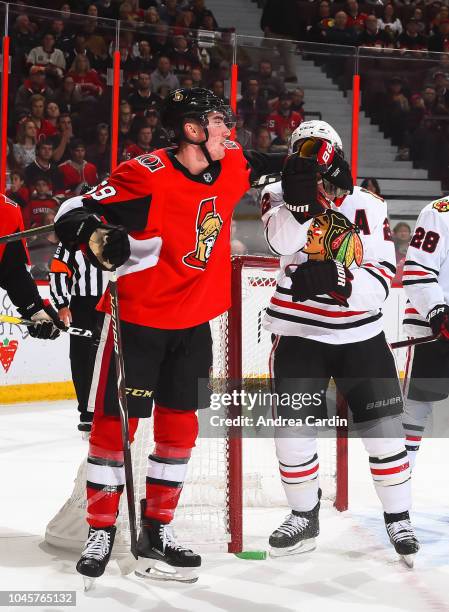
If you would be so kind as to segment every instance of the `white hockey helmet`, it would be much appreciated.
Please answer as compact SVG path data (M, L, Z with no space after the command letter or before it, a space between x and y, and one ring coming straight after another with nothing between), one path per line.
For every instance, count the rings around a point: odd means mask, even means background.
M319 138L330 142L338 152L343 153L343 148L342 141L339 135L333 127L325 121L317 120L304 121L292 132L289 144L288 153L291 154L295 149L295 144L300 140L311 138Z

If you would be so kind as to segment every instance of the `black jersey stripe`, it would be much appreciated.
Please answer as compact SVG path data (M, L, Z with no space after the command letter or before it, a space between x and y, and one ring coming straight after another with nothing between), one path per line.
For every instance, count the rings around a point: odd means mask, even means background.
M369 459L369 463L375 464L390 463L388 462L398 461L402 459L407 458L407 452L404 450L393 456L383 457L385 458L374 457L370 456Z
M393 274L396 274L396 266L384 260L381 261L377 264L390 270Z
M428 278L430 279L409 280L403 280L403 285L423 284L433 283L437 283L437 280L433 278Z
M420 267L433 273L437 275L439 275L439 272L436 270L432 268L416 262L412 260L406 260L404 264L404 268L408 265L412 265Z
M408 318L404 318L403 321L403 325L414 325L428 328L430 327L428 323L424 321L417 319Z
M282 467L291 468L303 467L318 460L318 455L315 453L313 457L308 461L302 464L292 465L285 464L280 461L279 462L279 463Z
M382 285L385 291L386 295L387 298L389 294L389 287L387 283L381 275L380 277L380 273L376 273L373 269L365 267L362 268L366 271L379 281Z
M348 323L336 324L314 319L309 319L272 310L271 308L267 308L267 313L269 316L294 323L303 324L315 327L320 327L330 329L337 329L335 330L357 328L375 321L382 317L382 313L380 312L376 315Z

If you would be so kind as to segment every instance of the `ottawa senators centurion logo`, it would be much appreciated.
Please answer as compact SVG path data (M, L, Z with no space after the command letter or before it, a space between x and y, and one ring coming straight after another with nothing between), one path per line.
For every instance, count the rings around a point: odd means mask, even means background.
M439 212L448 212L449 210L449 200L445 199L443 199L436 202L431 206Z
M222 227L223 222L220 216L215 209L215 204L216 196L201 201L199 205L196 226L196 243L195 250L190 252L183 257L183 263L190 267L202 270L206 269L207 262L211 254L213 247Z

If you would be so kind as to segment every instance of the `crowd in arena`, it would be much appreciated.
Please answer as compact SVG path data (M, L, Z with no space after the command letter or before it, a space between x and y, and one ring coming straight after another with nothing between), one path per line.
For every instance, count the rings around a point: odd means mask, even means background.
M95 2L81 0L61 4L57 11L40 12L19 4L9 13L12 63L9 106L7 175L7 195L21 206L27 228L52 222L61 201L104 179L110 172L111 82L117 18L121 21L118 48L121 58L122 81L120 90L118 162L171 144L159 116L162 101L171 90L180 87L206 87L228 102L232 50L232 29L221 28L203 0L99 0ZM449 182L449 147L447 143L449 108L449 8L441 2L357 4L357 0L301 2L265 0L261 23L266 45L256 55L243 45L237 51L240 87L238 97L236 138L244 147L263 151L286 151L290 134L304 119L305 94L297 75L289 66L295 48L281 48L274 54L268 38L291 38L308 42L395 49L405 56L408 50L443 51L439 62L418 70L393 62L397 74L390 74L385 86L385 67L367 65L362 85L364 109L399 149L399 159L409 159L430 171L430 177ZM55 248L50 234L40 246L44 276L47 256ZM334 64L330 62L323 68L338 80ZM291 13L294 4L296 19Z

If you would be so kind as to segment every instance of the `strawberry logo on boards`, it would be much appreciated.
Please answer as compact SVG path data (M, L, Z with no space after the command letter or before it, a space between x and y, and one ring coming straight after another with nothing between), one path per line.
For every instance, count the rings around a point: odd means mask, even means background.
M13 360L18 347L18 340L10 340L6 337L0 345L0 362L2 365L5 372L8 372Z
M432 208L436 209L437 211L442 213L444 212L448 212L449 210L449 200L445 199L443 199L436 202L432 205Z
M195 249L187 254L182 259L184 264L190 267L202 270L205 270L214 245L222 227L223 222L220 216L215 209L215 205L216 195L214 197L202 200L199 205L196 224L196 242Z

